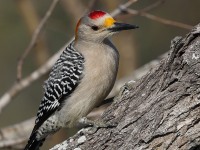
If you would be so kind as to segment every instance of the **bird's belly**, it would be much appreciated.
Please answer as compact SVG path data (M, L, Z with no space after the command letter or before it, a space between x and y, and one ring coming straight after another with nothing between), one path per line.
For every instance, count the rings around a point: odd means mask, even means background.
M94 72L92 72L84 76L80 83L74 92L75 94L72 93L72 96L66 99L66 103L63 107L58 114L59 114L61 126L71 127L75 125L79 119L87 115L93 108L104 100L107 96L111 90L114 84L114 82L116 78L116 74L114 71L110 70L109 74L107 71L105 74L104 70L94 70Z

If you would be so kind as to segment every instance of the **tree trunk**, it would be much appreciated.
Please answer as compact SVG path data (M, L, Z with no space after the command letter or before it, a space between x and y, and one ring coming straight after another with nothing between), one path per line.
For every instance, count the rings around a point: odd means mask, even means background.
M118 125L116 127L108 128L99 128L94 134L82 133L78 133L61 144L51 149L55 150L59 147L64 149L91 150L134 150L167 150L165 149L174 150L196 150L200 149L200 23L185 38L177 37L172 40L170 50L168 56L163 59L157 67L153 68L142 78L136 82L131 82L127 83L122 87L120 92L111 106L103 114L102 119L106 122Z

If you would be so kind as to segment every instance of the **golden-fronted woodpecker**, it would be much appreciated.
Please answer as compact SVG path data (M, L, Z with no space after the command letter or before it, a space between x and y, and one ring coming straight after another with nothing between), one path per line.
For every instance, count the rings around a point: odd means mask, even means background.
M77 24L75 34L75 40L68 45L54 65L47 80L44 85L44 95L40 104L35 124L27 145L26 144L25 150L38 150L47 136L57 131L63 127L73 127L79 120L87 115L91 110L105 99L113 87L117 75L119 60L119 55L118 51L109 39L113 34L120 31L138 28L138 26L121 23L116 22L108 13L101 11L93 11L82 17Z

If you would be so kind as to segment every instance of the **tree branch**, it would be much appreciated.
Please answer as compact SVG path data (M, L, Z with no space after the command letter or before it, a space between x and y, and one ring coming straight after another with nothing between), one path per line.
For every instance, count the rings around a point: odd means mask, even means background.
M17 81L21 80L22 76L22 65L23 67L24 60L27 56L33 47L34 47L38 37L40 34L44 26L51 15L56 5L59 1L60 0L53 0L52 3L49 8L45 15L36 29L28 46L25 50L21 57L20 57L17 67Z
M131 14L135 14L137 13L139 15L147 18L158 22L161 23L168 25L174 26L177 27L186 29L191 30L193 26L185 24L180 22L174 21L167 19L163 18L147 13L143 11L143 12L136 11L132 9L127 9L127 11Z
M141 11L146 12L151 10L154 9L162 4L163 4L167 1L165 0L159 0L154 3L146 7L139 11Z
M13 97L17 95L20 91L27 87L33 82L40 78L40 77L48 72L52 67L52 66L59 57L62 52L65 48L72 40L71 40L68 42L54 55L43 65L38 69L33 72L27 77L14 84L0 99L0 112L2 112L3 108L10 102Z
M0 131L0 150L1 148L10 147L14 145L19 144L25 141L29 136L31 130L32 130L34 123L35 117L32 118L26 121L24 121L18 124L3 128Z

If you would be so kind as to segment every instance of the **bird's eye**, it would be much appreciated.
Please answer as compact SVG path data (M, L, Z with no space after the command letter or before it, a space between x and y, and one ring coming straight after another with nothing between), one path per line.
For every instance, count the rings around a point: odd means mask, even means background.
M100 28L97 26L91 26L91 28L95 31L96 31Z

